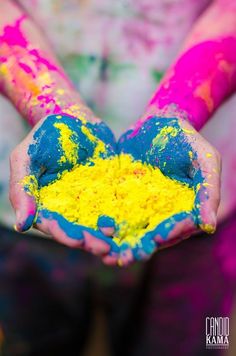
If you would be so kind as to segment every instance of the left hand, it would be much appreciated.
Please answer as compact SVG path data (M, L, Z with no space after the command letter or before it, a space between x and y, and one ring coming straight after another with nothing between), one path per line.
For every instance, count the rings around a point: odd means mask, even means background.
M176 243L188 237L199 230L199 229L208 233L214 233L216 226L216 216L220 198L220 183L221 161L218 152L186 121L176 118L161 118L153 116L145 120L138 128L129 130L121 136L118 145L119 152L127 153L133 156L135 160L140 160L160 169L164 175L181 182L186 183L195 190L196 196L194 209L190 212L177 214L158 225L151 235L149 248L145 250L139 248L133 249L132 253L133 259L146 259L157 249L167 247ZM122 254L120 258L122 261Z
M10 157L11 174L10 185L10 199L13 207L16 212L16 230L23 233L33 226L33 227L50 236L58 242L74 248L81 248L94 254L103 256L110 252L112 240L109 236L114 229L104 226L97 226L97 229L92 229L78 224L74 224L66 220L61 214L42 208L37 200L37 195L38 189L43 187L56 180L65 171L70 170L77 165L89 164L91 158L97 156L106 158L115 155L116 143L113 134L106 124L101 121L88 122L79 118L63 114L61 115L50 115L45 118L41 119L38 123L21 143L15 148Z

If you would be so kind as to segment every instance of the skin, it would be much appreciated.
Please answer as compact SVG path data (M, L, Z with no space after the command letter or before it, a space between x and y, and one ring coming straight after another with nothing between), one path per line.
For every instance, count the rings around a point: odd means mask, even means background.
M160 229L160 233L153 234L153 238L157 243L156 249L168 247L201 230L211 233L215 231L217 219L217 212L220 200L220 184L221 160L218 151L205 140L198 132L209 119L222 102L226 98L236 89L236 23L235 18L236 6L232 1L215 1L211 7L207 10L194 27L192 32L187 39L179 56L167 72L149 103L145 114L137 121L135 125L122 136L119 142L119 151L133 153L135 158L151 161L162 169L165 174L180 180L188 176L190 172L195 172L192 178L194 183L198 171L201 175L200 188L197 194L198 206L193 216L184 217L166 229ZM168 143L163 150L157 147L152 154L149 149L143 152L144 147L151 147L152 142L149 137L153 135L157 123L152 121L154 117L156 121L165 121L168 128L170 118L174 118L182 129L175 138L174 142L169 141L170 150L168 151ZM194 153L190 163L186 150L185 142L190 144ZM168 171L168 162L165 166L171 147L175 147L170 155L172 159L170 168ZM222 16L223 7L226 15Z
M160 155L158 144L153 151L142 152L142 144L147 145L151 137L156 134L153 119L169 126L169 119L173 118L179 129L175 142L176 148L184 148L178 152L173 152L171 169L167 170L166 174L180 180L190 178L195 187L200 184L197 199L196 214L192 216L174 217L169 227L159 226L151 238L153 247L146 251L132 251L129 247L119 252L110 251L110 246L106 243L102 243L101 238L85 231L82 242L71 238L55 220L43 217L36 227L42 231L52 235L58 241L72 247L80 247L102 256L104 263L110 264L128 265L136 259L147 259L156 249L170 246L200 229L214 231L216 224L216 215L219 202L220 160L218 152L194 129L199 129L210 117L214 111L227 96L231 94L235 86L235 66L232 65L231 50L235 45L235 22L230 14L233 6L231 1L227 2L227 10L224 17L220 11L223 2L217 0L197 23L179 55L155 92L144 115L137 122L134 127L123 135L119 141L119 151L138 152L134 159L152 160L152 165ZM25 226L30 227L34 220L36 209L36 201L21 188L19 183L25 175L30 174L31 160L29 156L29 147L34 141L34 135L50 114L69 114L71 119L80 118L95 125L101 122L85 105L51 52L44 38L30 20L25 17L23 12L8 0L1 5L0 13L9 14L5 23L5 17L0 19L1 34L0 41L0 83L2 91L34 128L26 138L11 154L11 171L10 198L16 213L16 226L19 231L23 231ZM223 54L223 61L220 66L218 61L212 60L208 67L214 67L213 74L204 69L204 63L196 63L193 59L196 54L203 58L207 42L214 44L213 54ZM223 83L228 81L230 85L222 85L222 90L214 97L208 95L214 85L214 81L219 79ZM112 229L99 227L104 236L112 234ZM168 151L168 144L163 153L163 169ZM177 94L176 85L180 93L188 94L188 99L183 100L182 96ZM200 83L193 80L197 70L200 75ZM9 31L14 31L14 43L8 35ZM193 157L189 161L189 146L193 152ZM186 55L190 64L186 72ZM147 130L150 134L146 134L144 129L148 121ZM213 31L209 23L214 23ZM209 60L215 56L209 55ZM195 175L201 177L195 180ZM21 64L27 63L27 67ZM179 156L183 156L182 162ZM190 136L186 131L191 132Z
M29 148L34 142L34 135L45 122L49 121L50 114L55 114L67 115L70 120L87 123L97 128L94 133L98 141L100 136L109 135L108 140L113 141L113 134L93 113L83 102L54 56L41 33L17 6L10 1L0 5L0 12L9 14L7 23L3 23L6 19L0 18L1 31L0 42L0 80L1 90L12 102L33 128L29 134L13 151L10 158L11 176L9 197L16 214L16 228L20 233L29 229L35 221L37 208L35 199L22 188L21 182L24 177L32 173L32 161L29 155ZM41 221L33 226L50 235L59 242L72 247L81 247L82 243L70 237L61 229L57 228L57 223L42 216ZM101 238L111 234L110 229L99 226L100 233L98 241L87 233L83 244L83 248L96 254L105 254L109 249L109 245L102 243ZM46 167L46 175L52 163L48 161ZM50 141L50 130L47 135Z
M235 112L234 110L236 102L236 95L234 94L230 99L226 101L212 118L208 122L201 131L201 134L214 145L224 158L222 162L221 189L221 199L219 208L217 214L217 219L218 223L223 222L228 217L232 215L235 207L235 194L231 193L236 189L235 175L236 145L235 147L234 130L231 128L235 126ZM228 123L226 126L222 119L223 117L227 117ZM217 136L214 132L220 133Z
M154 167L158 167L167 176L193 187L196 193L195 204L194 210L190 213L181 217L177 216L172 218L164 224L158 227L153 233L152 238L157 244L157 248L161 248L169 246L178 242L196 232L200 229L209 233L214 233L216 226L216 212L219 204L220 196L220 157L216 150L185 120L174 118L161 118L156 116L152 116L147 119L138 130L132 129L126 132L119 140L119 151L133 155L134 159L141 160L149 163ZM168 133L164 135L164 140L159 138L164 129L174 128L173 133ZM219 167L219 171L215 172L216 167Z
M105 158L115 154L115 142L113 134L103 122L92 123L67 115L50 115L38 123L21 144L21 157L18 156L19 150L14 151L11 156L11 166L15 166L18 161L22 169L21 171L12 169L19 175L11 175L11 180L10 199L13 200L16 208L17 222L16 229L22 232L27 231L33 224L42 231L49 234L49 229L45 221L46 217L37 215L37 203L33 194L29 194L28 190L23 188L23 182L19 183L27 176L32 176L35 180L35 185L41 187L48 184L56 179L59 173L60 175L65 170L70 170L76 165L81 164L86 164L91 158L95 157L97 146L102 145L102 156ZM73 155L64 152L61 144L60 125L69 130L68 136L69 140L73 140ZM21 209L22 199L24 202L24 207L25 211ZM21 164L23 153L25 165ZM106 236L111 232L105 228ZM102 225L98 227L102 232L104 230ZM91 138L86 136L88 130ZM45 132L51 133L45 136ZM19 190L20 196L18 195Z

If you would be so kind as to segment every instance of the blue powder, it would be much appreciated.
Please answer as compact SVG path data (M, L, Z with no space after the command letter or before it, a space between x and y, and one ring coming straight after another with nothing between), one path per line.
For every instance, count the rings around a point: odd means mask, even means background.
M145 122L135 136L131 136L134 130L129 130L124 134L120 138L117 146L113 134L109 128L103 123L96 124L88 123L85 125L92 133L106 144L107 151L101 155L104 159L110 156L121 153L130 154L135 159L159 168L163 174L195 188L196 190L198 183L203 182L203 177L200 168L193 170L192 163L197 157L180 126L177 119L173 118L159 118L155 116ZM76 134L71 137L78 146L78 159L77 164L88 164L89 159L93 156L96 144L90 140L81 130L82 124L80 120L64 115L59 120L56 114L48 117L34 135L34 143L30 146L28 151L31 161L31 173L37 177L41 186L48 184L57 178L58 173L66 170L73 169L72 164L68 162L60 163L60 159L63 155L59 141L60 134L58 129L54 127L54 123L65 123ZM158 245L153 239L157 234L162 236L163 240L166 240L170 232L174 227L176 223L188 218L192 219L196 225L201 223L199 211L196 207L191 214L187 213L180 213L164 221L153 230L145 234L137 245L132 250L135 259L139 260L145 255L150 255ZM40 212L45 219L55 219L63 231L71 238L77 240L83 239L83 231L87 231L96 237L108 243L111 247L110 256L114 253L124 253L131 247L125 242L118 247L110 237L103 236L99 229L95 230L68 221L58 213L41 210ZM160 149L159 145L153 145L153 141L160 131L168 125L178 130L178 135L174 137L168 134L168 139L164 149ZM98 227L116 227L115 220L107 216L100 216L98 219ZM195 205L200 204L199 194L196 194ZM26 227L30 225L30 218L25 224ZM188 155L191 150L192 158Z
M104 228L105 227L111 227L115 228L116 226L114 219L110 217L105 215L101 215L98 219L97 223L98 227Z
M59 214L55 212L50 212L46 209L42 209L41 211L40 209L40 215L44 218L49 220L53 220L57 221L60 227L67 235L69 237L75 240L82 240L83 238L83 231L86 231L90 233L95 237L106 242L107 243L111 246L111 251L115 252L119 252L119 248L110 237L107 237L100 232L100 230L97 230L90 228L74 223L70 222L64 218L64 217Z
M29 154L31 163L30 167L31 173L37 177L40 186L46 185L56 179L59 172L63 172L65 170L71 170L73 167L72 163L67 161L62 163L59 161L63 155L60 142L59 143L60 134L59 130L55 127L55 123L65 123L73 133L74 133L71 138L78 147L78 157L77 164L86 164L93 155L96 147L96 143L91 141L82 131L81 129L83 125L81 120L62 115L60 119L57 115L50 115L43 123L33 136L34 143L29 146L28 154ZM114 136L112 132L107 125L101 122L102 123L86 123L84 126L90 130L92 134L102 140L106 146L106 152L101 154L101 157L106 158L116 153L116 144Z

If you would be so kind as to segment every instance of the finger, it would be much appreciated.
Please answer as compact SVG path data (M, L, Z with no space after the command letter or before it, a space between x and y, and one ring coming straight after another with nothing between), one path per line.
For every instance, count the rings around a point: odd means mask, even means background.
M112 227L100 227L99 230L106 236L113 236L115 232L115 229Z
M195 203L198 213L198 224L200 228L204 231L208 233L213 233L216 228L217 216L217 212L220 200L220 186L221 164L221 160L219 154L208 145L205 149L198 153L198 159L201 173L202 177L200 182L197 182L197 178L194 177L197 188Z
M165 220L156 227L153 231L149 231L141 240L137 246L132 249L134 256L134 260L142 260L146 261L152 256L155 251L160 249L164 247L168 247L190 236L197 231L196 219L191 212L182 212L175 215Z
M109 243L111 239L104 236L99 232L76 224L71 223L58 214L49 212L44 210L41 210L38 215L37 223L36 225L39 230L47 233L52 235L56 241L69 247L76 248L81 248L95 255L103 256L110 252L111 246Z
M28 192L23 183L24 178L30 174L29 165L29 158L27 154L26 146L23 144L17 147L12 153L10 157L10 184L9 197L16 214L16 222L15 227L17 231L22 232L26 231L31 228L34 221L37 209L35 197ZM34 184L33 180L31 184Z
M167 239L163 239L160 235L155 235L155 240L158 244L158 249L161 249L173 246L174 245L189 237L198 231L193 218L190 213L190 215L181 221L176 223L172 229L169 233L167 237Z
M181 213L177 214L158 225L158 226L153 233L154 237L153 238L157 245L158 249L164 246L166 247L170 246L178 241L181 241L186 238L190 236L197 231L197 227L195 221L196 220L192 213Z
M108 255L103 257L102 260L105 265L112 266L117 266L118 256L118 254L113 252L112 252Z
M106 255L110 250L110 246L107 242L103 240L98 238L91 233L85 230L83 231L84 241L84 249L89 252L90 252L95 255L100 256Z
M104 264L110 266L114 266L125 267L131 264L135 261L135 258L133 252L133 248L131 248L128 244L124 244L120 246L119 246L110 239L112 242L111 249L107 255L102 257L102 260Z
M140 241L135 247L131 248L129 246L123 249L121 245L121 251L117 260L117 265L126 267L131 264L138 260L147 261L153 254L156 250L164 247L168 247L187 238L197 231L197 228L193 214L188 212L184 212L175 215L159 224L156 229L147 233ZM112 261L113 265L114 263L113 259Z
M97 225L100 231L106 236L113 236L115 232L115 223L114 219L108 216L104 215L103 215L98 218L98 220Z
M117 265L120 267L126 267L130 265L135 261L131 247L125 245L124 248L121 245L119 256L117 260Z
M103 258L103 262L108 265L112 266L117 265L121 267L126 267L132 264L137 260L147 261L152 255L156 249L160 249L171 246L183 240L190 236L197 231L197 227L195 223L195 219L192 213L185 212L177 214L161 223L154 231L148 233L143 237L138 245L133 248L124 245L124 247L121 246L119 255L115 254L110 254Z
M214 233L216 226L216 220L217 212L220 200L220 186L221 164L220 154L212 147L204 137L197 133L187 121L183 120L181 125L186 133L187 131L187 139L196 154L195 158L192 162L193 174L191 174L191 178L193 179L196 190L196 194L195 205L198 218L197 224L202 230L208 233Z
M133 256L134 254L134 259L138 261L147 261L155 251L157 246L153 238L155 234L156 228L154 231L150 231L144 235L141 239L136 245L136 246L132 248Z
M44 233L51 235L55 241L66 246L73 248L81 248L83 245L83 236L81 230L77 231L77 234L74 230L74 234L75 236L73 239L68 236L65 231L62 230L57 220L53 219L53 215L49 213L46 214L45 210L41 210L38 214L37 219L35 226L38 230Z

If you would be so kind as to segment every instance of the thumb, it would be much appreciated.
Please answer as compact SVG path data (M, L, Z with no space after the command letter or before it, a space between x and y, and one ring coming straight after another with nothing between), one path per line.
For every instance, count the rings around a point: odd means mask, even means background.
M207 159L202 159L200 164L201 166L201 170L204 175L204 180L201 184L200 182L197 193L196 202L199 201L199 227L204 231L208 233L212 233L215 231L217 220L217 210L219 205L220 199L220 182L221 164L220 155L216 152L212 152L207 155Z
M35 217L37 209L36 200L32 194L27 187L32 186L37 187L36 179L32 176L29 175L29 157L27 153L27 145L23 143L15 148L10 157L10 184L9 197L16 214L16 222L15 226L16 230L20 232L24 232L31 228L33 224Z

